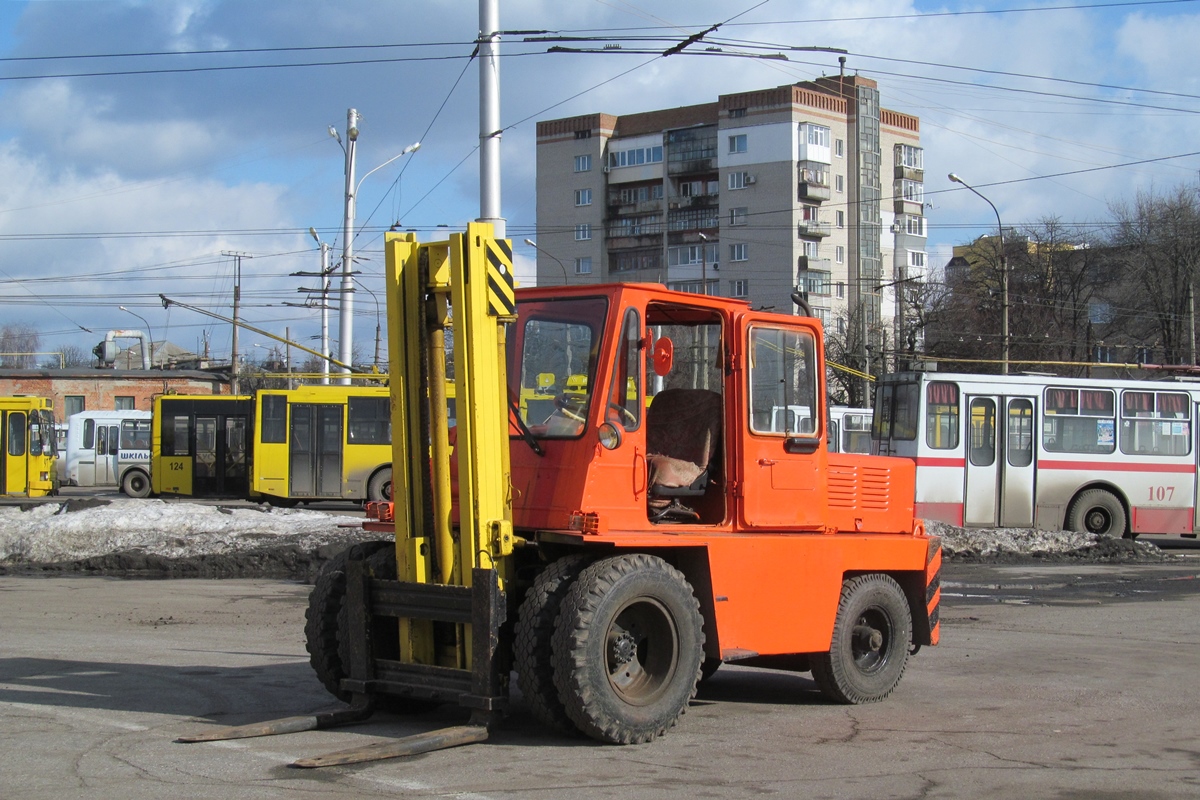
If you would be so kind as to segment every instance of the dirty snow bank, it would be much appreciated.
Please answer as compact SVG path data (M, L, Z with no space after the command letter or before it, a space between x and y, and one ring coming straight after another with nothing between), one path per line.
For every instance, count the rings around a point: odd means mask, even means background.
M926 521L926 528L929 533L941 537L944 556L953 561L1012 561L1034 559L1047 560L1120 561L1155 561L1168 560L1172 557L1150 542L1102 537L1095 534L1070 531L1050 531L1022 528L980 529L965 529L935 521Z
M266 574L310 579L323 560L346 545L381 535L362 531L360 518L294 509L239 507L235 508L149 499L116 498L110 501L97 500L48 503L26 508L0 506L0 571L20 570L97 572L127 574L146 573L214 577Z

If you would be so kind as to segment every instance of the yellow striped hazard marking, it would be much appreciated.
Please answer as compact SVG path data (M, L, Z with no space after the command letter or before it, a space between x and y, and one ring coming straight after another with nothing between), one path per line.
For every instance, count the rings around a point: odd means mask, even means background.
M509 317L516 315L516 307L511 244L506 238L486 240L489 313L494 316Z

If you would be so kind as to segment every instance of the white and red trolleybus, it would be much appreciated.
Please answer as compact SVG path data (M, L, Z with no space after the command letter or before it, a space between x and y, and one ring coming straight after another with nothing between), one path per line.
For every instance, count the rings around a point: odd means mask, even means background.
M882 377L876 393L872 438L879 453L912 458L917 465L915 515L967 527L1035 527L1047 530L1066 529L1133 538L1142 533L1196 535L1200 528L1197 504L1197 457L1196 422L1200 409L1200 383L1184 382L932 373L899 373Z

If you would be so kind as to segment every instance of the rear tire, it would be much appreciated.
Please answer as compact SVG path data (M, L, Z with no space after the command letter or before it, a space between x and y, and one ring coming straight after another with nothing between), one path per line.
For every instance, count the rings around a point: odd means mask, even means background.
M585 555L576 554L566 556L550 564L537 576L521 604L515 630L514 657L520 690L533 716L539 721L556 732L564 734L579 733L558 696L553 678L552 641L562 601L589 560Z
M135 498L143 498L148 497L151 493L151 482L149 476L137 469L130 469L122 478L122 490L127 496Z
M829 699L841 704L861 704L883 700L896 688L904 672L912 639L911 611L902 588L888 575L873 573L848 579L843 584L829 653L813 654L811 667L812 675L822 693Z
M601 560L583 570L562 603L552 643L553 678L566 713L582 732L601 741L617 744L644 743L664 734L681 717L696 692L703 655L703 624L696 597L683 575L660 558L640 552Z
M1068 515L1068 528L1073 531L1096 534L1100 536L1115 538L1129 537L1126 513L1120 500L1111 493L1102 489L1090 489L1081 493L1071 505Z
M368 487L367 497L369 501L378 502L392 501L392 468L389 466L381 469L372 476L369 482Z

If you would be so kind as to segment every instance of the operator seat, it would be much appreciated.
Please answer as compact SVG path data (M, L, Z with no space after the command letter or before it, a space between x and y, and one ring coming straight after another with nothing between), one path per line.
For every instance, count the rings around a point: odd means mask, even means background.
M719 462L723 398L715 390L671 388L655 395L647 411L647 459L649 476L648 497L648 514L653 521L681 520L698 521L700 515L681 502L680 498L704 496Z

